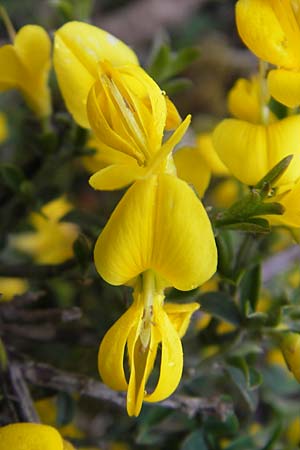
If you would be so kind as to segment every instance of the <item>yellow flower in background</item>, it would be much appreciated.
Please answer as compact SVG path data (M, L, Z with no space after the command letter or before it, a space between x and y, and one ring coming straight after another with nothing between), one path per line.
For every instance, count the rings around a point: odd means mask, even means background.
M61 436L56 429L47 425L31 423L15 423L0 428L0 450L9 450L7 449L19 450L74 450L74 447L68 442L63 440Z
M281 349L287 365L289 369L292 373L298 382L300 383L300 334L292 332L287 332L283 337L280 344Z
M7 140L8 134L8 130L6 118L4 114L2 113L0 113L0 144L4 142L5 142L6 138Z
M129 415L138 415L144 398L148 401L159 401L170 395L178 385L181 376L183 361L180 337L185 332L192 312L198 308L198 304L182 305L163 305L163 291L165 287L172 286L182 290L190 290L205 282L216 270L216 248L210 223L202 204L186 183L171 175L162 174L137 181L127 191L117 206L95 245L95 264L100 275L112 285L129 284L134 287L134 302L127 312L117 321L104 337L99 350L99 371L105 383L117 390L128 390L127 401L127 408ZM159 380L152 394L145 394L145 387L155 361L157 346L161 342L162 354ZM123 361L126 344L127 345L130 367L130 375L128 384L124 374Z
M8 278L0 277L0 301L6 301L10 300L16 295L20 295L24 293L28 290L29 286L27 281L23 279L19 278Z
M268 125L257 124L235 119L225 119L215 129L213 135L213 143L220 158L234 176L242 182L248 185L254 185L261 179L278 163L285 157L292 154L293 158L287 170L282 176L278 182L282 185L296 182L299 177L300 153L300 142L299 138L300 128L300 115L295 115L275 122Z
M291 448L299 447L300 441L300 416L298 416L292 420L288 425L285 432L288 443L292 446L294 446Z
M197 149L202 158L204 159L207 165L210 169L213 175L218 176L228 176L229 174L228 168L224 164L221 160L214 147L212 137L212 133L199 133L196 139Z
M29 217L29 221L36 231L31 232L25 232L12 237L11 242L12 246L21 251L27 253L32 256L35 261L41 264L59 264L73 257L73 244L77 237L79 232L77 225L59 220L72 209L72 206L63 196L44 205L39 213L31 213Z
M50 91L48 85L48 77L50 69L50 60L51 44L49 36L42 27L35 25L26 25L20 29L15 36L12 44L5 45L0 48L0 64L1 68L0 75L0 92L12 89L16 89L20 91L28 105L38 117L45 117L51 114L51 104Z
M130 65L115 69L107 62L101 62L99 66L99 79L94 84L90 92L87 105L88 117L95 136L101 145L102 152L107 154L107 161L111 160L111 164L99 171L90 178L90 183L94 189L107 190L118 189L130 184L135 180L145 178L160 172L176 173L171 153L175 145L180 141L190 122L190 115L185 119L167 141L162 145L162 141L167 119L167 107L164 95L156 83L138 66Z
M276 121L276 117L268 108L267 104L271 97L267 91L266 97L262 98L263 93L261 91L262 87L261 84L262 82L257 74L249 79L241 78L237 80L231 90L229 91L227 99L228 109L232 116L244 121L254 123L262 123L266 117L269 123Z
M300 56L299 52L300 44L300 5L299 0L239 0L236 5L236 20L238 31L243 41L254 54L262 60L271 63L279 68L270 71L268 77L268 83L271 95L280 102L290 107L294 107L300 104Z

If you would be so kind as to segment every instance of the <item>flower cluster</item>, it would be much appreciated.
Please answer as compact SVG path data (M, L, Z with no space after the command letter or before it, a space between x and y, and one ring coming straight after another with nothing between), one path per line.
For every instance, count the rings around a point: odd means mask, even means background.
M100 275L109 283L115 285L127 284L133 287L133 302L129 309L112 327L104 337L99 350L99 370L102 378L112 389L127 390L127 409L129 415L139 415L143 400L155 402L168 397L176 388L181 377L183 360L180 338L185 332L191 315L200 305L193 303L188 305L164 304L164 288L172 286L185 291L193 289L208 279L216 270L216 249L211 225L202 204L189 186L177 177L176 164L172 156L172 150L181 139L191 121L189 116L181 123L175 107L151 77L139 66L137 58L129 48L108 33L86 24L73 22L67 24L57 31L55 39L54 62L57 75L66 104L76 121L92 130L103 166L90 177L90 185L96 189L103 190L119 189L131 185L115 209L97 241L95 248L95 264ZM158 381L152 392L146 392L146 386L157 356L159 346L161 346L160 372ZM123 365L127 350L130 375L126 377ZM168 139L164 140L164 131L176 128Z

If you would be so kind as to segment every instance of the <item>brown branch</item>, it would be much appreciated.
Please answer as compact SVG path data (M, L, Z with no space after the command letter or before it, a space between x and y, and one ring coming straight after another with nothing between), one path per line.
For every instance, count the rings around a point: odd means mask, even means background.
M16 400L18 404L19 414L19 420L22 421L39 423L40 421L39 417L36 411L26 382L23 375L21 367L15 363L10 363L8 370L9 376L11 383L12 391L15 396Z
M47 364L25 360L27 361L19 361L20 367L27 381L32 384L70 393L77 392L81 395L101 400L112 404L121 408L125 408L125 397L124 393L116 392L108 388L101 382L87 376L63 371L55 368ZM175 395L172 398L159 403L162 407L179 410L192 417L199 413L218 415L224 421L232 409L232 405L214 397L210 398L197 398Z
M63 308L55 308L28 310L19 309L15 307L14 302L10 302L5 304L6 307L0 308L0 314L4 321L13 322L17 322L19 321L23 323L25 322L29 323L38 322L47 322L64 323L76 320L78 320L82 317L82 313L79 307Z

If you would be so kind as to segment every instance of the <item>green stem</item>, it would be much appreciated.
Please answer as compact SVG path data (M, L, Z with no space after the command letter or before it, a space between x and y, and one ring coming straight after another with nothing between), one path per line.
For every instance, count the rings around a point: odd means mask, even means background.
M6 10L3 6L0 6L0 16L1 16L8 34L12 43L14 42L16 34L16 32L8 14Z

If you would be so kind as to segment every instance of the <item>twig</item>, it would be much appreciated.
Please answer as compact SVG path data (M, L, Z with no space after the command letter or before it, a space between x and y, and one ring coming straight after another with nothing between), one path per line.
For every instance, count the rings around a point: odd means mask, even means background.
M11 381L12 388L12 392L14 393L18 403L19 409L19 420L22 421L39 423L40 421L39 417L35 409L28 387L26 382L22 373L21 367L17 364L12 362L9 366L8 373L9 371L9 377Z
M109 389L101 382L83 375L63 371L46 364L27 360L19 362L22 372L27 381L33 384L58 390L70 393L77 392L84 396L95 398L112 404L118 407L125 408L125 397L124 393L116 392ZM181 411L191 417L199 413L211 414L219 416L223 421L232 410L232 405L223 401L218 398L194 398L185 396L175 395L170 399L163 401L159 405L163 407Z
M3 308L0 308L0 314L5 321L19 322L18 321L30 323L37 322L55 322L64 323L80 319L83 316L79 307L63 308L54 308L29 310L17 309L14 304L14 302L9 302L5 304Z

